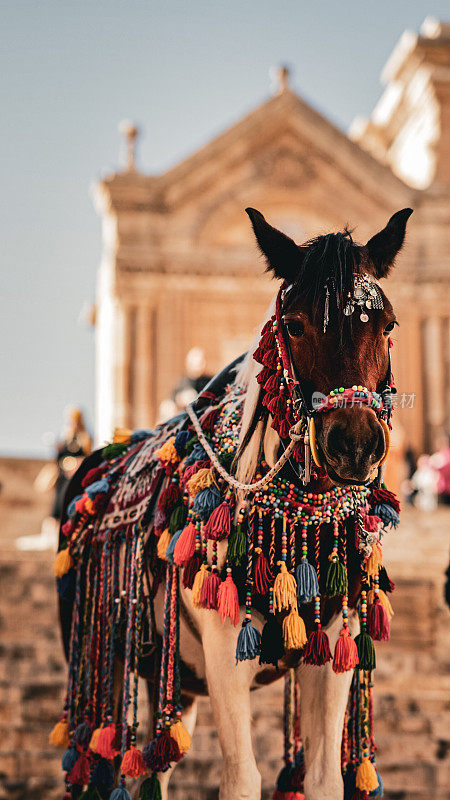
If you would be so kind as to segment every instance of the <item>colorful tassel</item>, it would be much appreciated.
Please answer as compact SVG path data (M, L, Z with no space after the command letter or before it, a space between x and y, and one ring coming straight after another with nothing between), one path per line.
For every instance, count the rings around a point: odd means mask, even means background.
M217 610L218 604L218 591L220 583L220 578L217 570L213 569L208 571L203 581L200 594L200 606L207 609Z
M378 787L378 781L376 771L368 757L363 757L361 763L358 765L356 773L356 787L362 791L369 793L376 790Z
M303 659L304 663L318 666L322 666L332 659L328 636L322 628L318 628L310 633L308 637L303 655Z
M214 483L212 470L209 468L204 468L197 471L187 482L187 488L191 497L195 497L199 492L208 488Z
M156 455L163 463L168 464L172 464L176 465L180 461L180 457L175 446L175 437L171 437L157 452L156 450Z
M166 549L165 558L170 564L174 564L174 552L176 544L182 533L182 530L180 529L173 534Z
M174 446L180 458L184 456L185 452L186 445L189 440L191 436L190 432L186 430L182 430L177 433L175 437Z
M295 608L292 608L288 615L284 618L282 627L285 650L298 650L303 648L307 641L307 636L304 622Z
M372 552L367 561L366 566L367 574L369 577L373 577L378 576L379 568L382 563L382 555L381 546L377 543L375 543L372 548Z
M174 550L174 562L179 566L187 564L194 554L196 543L196 527L191 521L181 533L180 537L177 539Z
M86 721L79 724L75 730L72 735L72 743L77 745L83 749L87 749L89 745L91 739L92 733L92 729L90 725Z
M319 593L319 587L317 573L313 565L308 562L305 558L302 558L297 568L296 574L297 586L297 597L299 603L307 603L312 601Z
M221 502L221 494L215 485L212 485L208 488L204 489L196 494L194 501L194 511L199 514L202 520L207 521L214 510Z
M227 557L229 562L233 564L240 565L247 552L247 539L243 525L238 523L235 530L228 540L228 544Z
M336 558L330 561L327 573L324 594L329 597L333 597L347 594L348 588L348 582L346 570L343 564Z
M189 733L185 727L180 720L178 720L170 726L170 734L172 738L174 738L178 745L181 755L185 755L190 748L191 744L191 737Z
M158 558L162 560L166 560L166 554L167 548L171 540L171 536L167 527L159 537L157 544L157 554Z
M194 582L196 576L200 569L201 563L201 557L199 552L195 552L191 558L185 565L183 571L183 586L188 589L192 589Z
M49 743L56 747L68 748L70 744L70 740L68 724L66 718L63 718L58 721L52 730L49 736Z
M371 670L375 669L376 663L375 651L372 639L364 628L355 638L355 642L358 650L359 666L361 670Z
M208 569L207 564L202 564L199 570L195 576L192 588L192 603L194 607L201 608L201 594L203 583L207 575Z
M274 600L274 608L278 611L287 610L296 605L297 599L296 591L297 587L294 576L287 571L286 563L283 561L279 561L280 570L275 579L273 588Z
M82 786L89 784L90 772L89 760L87 754L83 752L77 760L67 777L68 783L75 784Z
M125 453L128 447L128 444L120 443L112 443L105 446L102 450L102 458L105 460L112 460L117 457Z
M382 591L392 593L395 589L395 583L390 579L386 570L384 566L381 566L379 570L379 586Z
M173 534L179 530L185 528L188 511L187 506L182 503L175 507L171 514L168 527L171 534Z
M169 731L166 730L145 746L143 750L143 758L145 763L149 770L157 772L165 771L170 764L179 762L181 755L177 741L170 735Z
M98 786L102 789L108 789L112 787L114 782L114 771L112 765L105 759L102 758L97 761L91 774L91 783L96 786Z
M253 659L260 654L261 646L261 635L257 629L252 625L250 619L246 618L243 623L238 637L236 651L236 662Z
M147 773L147 768L144 762L141 751L133 745L125 753L122 760L120 769L121 773L127 777L137 778Z
M80 757L80 753L76 747L72 746L67 749L64 754L62 760L62 768L64 772L70 772L78 759Z
M120 754L120 748L115 747L115 742L114 742L116 731L116 726L112 723L111 723L102 728L97 741L96 748L97 754L106 759L111 760Z
M374 509L374 513L380 518L384 529L397 528L400 522L400 518L398 512L393 508L389 505L385 504L377 504Z
M273 614L269 614L261 635L260 664L271 664L277 668L278 661L284 656L283 629L276 618Z
M229 503L223 502L213 511L203 530L205 538L219 541L229 537L231 529L231 516Z
M220 585L218 589L218 604L217 606L218 612L223 622L229 617L231 624L235 626L238 624L240 615L239 600L237 588L233 580L230 568L227 568L227 575L225 579Z
M265 595L268 590L273 577L266 557L260 548L255 564L254 577L254 585L258 594Z
M122 784L115 789L113 791L110 796L109 800L131 800L131 796L125 786Z
M335 648L333 663L333 671L338 674L354 669L358 665L359 659L357 646L348 629L345 625L341 630Z
M162 795L160 783L157 774L153 773L150 778L146 779L142 784L140 788L139 796L139 800L162 800Z
M93 752L95 753L99 737L102 729L100 727L95 729L91 737L89 744L89 749Z
M73 562L68 548L65 548L58 553L55 560L54 565L54 573L57 578L63 577L73 566Z
M388 641L390 634L390 624L388 615L386 610L381 602L379 597L375 597L374 602L368 605L367 625L368 631L372 639L376 641Z

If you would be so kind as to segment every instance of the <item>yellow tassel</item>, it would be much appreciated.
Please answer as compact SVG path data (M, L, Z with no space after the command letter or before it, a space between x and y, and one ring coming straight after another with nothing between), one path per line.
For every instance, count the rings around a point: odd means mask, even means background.
M167 548L170 542L172 537L170 533L168 527L163 532L158 539L157 548L157 555L159 559L164 560L166 559L166 554Z
M192 588L192 603L194 607L201 607L200 603L200 599L202 587L203 583L208 571L208 567L206 564L202 564L199 571L195 574L194 582Z
M173 739L177 742L180 752L183 755L187 753L190 748L191 744L191 737L189 733L180 720L170 726L170 734Z
M132 433L131 429L116 427L114 430L113 439L113 443L128 444L130 443L130 438Z
M375 543L372 548L372 553L368 559L366 567L367 571L367 575L370 577L377 577L379 570L379 568L382 564L382 553L381 546L377 543Z
M363 757L361 764L358 766L356 776L356 787L362 791L369 793L375 790L378 786L378 780L374 766L367 757Z
M181 460L176 450L174 445L175 437L171 437L168 441L167 440L157 452L156 450L156 456L160 458L164 462L169 463L176 464Z
M60 720L54 727L49 736L49 743L56 747L67 748L70 746L70 739L69 734L68 725L66 720Z
M292 608L290 612L283 621L282 626L284 643L286 650L295 650L303 648L307 640L307 636L304 621L295 608Z
M102 730L102 728L96 728L93 733L89 744L89 748L92 752L97 753L96 749L99 737Z
M273 590L274 598L274 604L275 610L279 611L295 607L297 601L296 592L296 582L294 576L288 572L284 561L279 561L280 571L275 578Z
M71 568L73 564L71 556L68 548L60 551L57 555L54 564L54 572L56 577L60 578L66 574Z
M187 487L190 495L193 497L202 490L207 488L212 485L213 481L212 473L211 469L207 468L203 468L199 470L192 476L187 483Z

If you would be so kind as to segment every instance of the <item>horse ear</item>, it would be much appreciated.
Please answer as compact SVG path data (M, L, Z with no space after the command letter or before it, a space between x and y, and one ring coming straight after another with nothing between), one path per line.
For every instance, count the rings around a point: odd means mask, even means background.
M260 212L252 208L246 208L245 210L249 217L260 249L265 257L267 264L267 269L273 271L276 278L288 280L292 284L298 275L302 260L301 248L289 237L269 224Z
M414 210L410 208L405 208L395 213L389 220L385 228L372 237L367 243L366 247L375 270L375 274L377 278L385 278L389 273L390 269L393 265L395 258L404 243L406 224L410 216Z

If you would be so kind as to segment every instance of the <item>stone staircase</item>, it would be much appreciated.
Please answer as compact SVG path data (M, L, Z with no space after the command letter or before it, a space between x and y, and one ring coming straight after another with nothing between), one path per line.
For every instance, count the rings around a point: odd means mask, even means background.
M375 675L376 736L379 749L377 763L384 780L386 800L450 800L450 615L442 600L443 573L448 555L447 532L450 514L444 509L429 518L413 512L405 513L401 529L385 538L385 561L397 586L393 599L395 612L390 643L377 645L378 666ZM13 540L18 536L37 532L50 500L33 492L32 483L41 463L0 459L0 479L3 490L0 499L0 760L0 800L60 800L64 791L60 766L61 753L48 745L48 734L60 711L65 685L65 668L60 641L51 552L19 553ZM176 768L171 785L171 800L216 800L220 773L220 752L208 699L200 700L197 728L189 756ZM281 762L282 746L282 687L280 683L252 695L254 746L263 781L263 800L269 800Z

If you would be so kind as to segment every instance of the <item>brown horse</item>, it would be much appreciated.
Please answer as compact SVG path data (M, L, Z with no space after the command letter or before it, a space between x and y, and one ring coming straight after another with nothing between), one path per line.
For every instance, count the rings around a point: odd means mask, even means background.
M332 414L315 414L313 409L315 392L325 396L336 387L362 387L380 395L390 388L389 336L396 322L394 309L377 281L387 277L403 244L410 208L397 212L380 232L363 245L355 244L349 231L321 236L301 246L268 224L260 212L247 208L259 246L275 278L284 282L282 313L293 371L296 375L301 396L300 408L308 409L316 424L315 456L322 466L321 477L311 480L306 490L323 493L334 486L360 486L368 483L384 457L387 445L386 429L371 406L360 403L334 410ZM261 795L260 778L253 753L251 741L250 689L278 678L289 666L285 661L278 671L251 659L235 665L235 652L239 629L221 621L218 615L193 606L191 589L181 589L181 651L185 726L193 733L196 713L195 694L209 692L223 756L220 800L259 800ZM338 800L344 796L340 765L341 732L352 673L335 674L329 663L318 668L304 663L300 656L294 662L301 690L301 725L306 763L305 792L307 800ZM244 484L252 482L263 452L269 468L277 461L284 441L271 425L272 417L262 400L264 395L256 378L259 368L249 352L233 381L246 388L235 477ZM359 591L359 564L354 544L349 540L349 603L354 605ZM354 276L369 276L379 303L359 305ZM332 600L324 609L324 620L332 647L338 638L340 624ZM155 597L156 630L162 632L162 590ZM75 481L68 499L77 494L80 482L87 469L101 459L93 457ZM69 644L70 610L62 606L64 638ZM227 540L218 546L218 568L222 568L226 560ZM164 799L167 795L170 770L160 776ZM350 612L349 621L351 632L358 632L358 615ZM261 628L265 619L255 610L254 625ZM151 681L148 667L143 673Z

